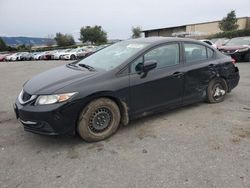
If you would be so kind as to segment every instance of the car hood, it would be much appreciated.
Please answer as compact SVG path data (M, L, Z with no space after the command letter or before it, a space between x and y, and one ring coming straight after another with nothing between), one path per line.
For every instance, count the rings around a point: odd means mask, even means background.
M223 50L232 50L243 49L248 47L249 49L249 46L237 45L235 46L221 46L220 49Z
M86 79L96 74L97 72L90 71L86 69L74 69L70 68L65 65L59 67L51 69L35 76L24 84L24 90L28 93L34 95L45 94L49 94L54 93L58 90L74 82L84 79Z

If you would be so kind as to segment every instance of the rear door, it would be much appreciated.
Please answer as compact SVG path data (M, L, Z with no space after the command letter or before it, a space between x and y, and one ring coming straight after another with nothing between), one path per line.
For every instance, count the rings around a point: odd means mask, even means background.
M188 104L205 99L206 95L206 90L209 82L216 74L216 70L217 62L214 56L214 50L204 45L197 43L188 42L184 42L183 44L183 48L185 63L185 70L184 68L185 75L184 77L185 81L183 101L184 104Z
M135 114L139 114L145 112L149 112L150 110L165 107L170 107L180 105L182 101L183 87L183 82L182 65L180 62L180 47L179 43L170 43L164 45L158 46L136 59L131 65L130 84L130 110ZM136 66L141 63L151 60L157 60L157 67L154 69L148 72L146 76L144 76L136 71Z

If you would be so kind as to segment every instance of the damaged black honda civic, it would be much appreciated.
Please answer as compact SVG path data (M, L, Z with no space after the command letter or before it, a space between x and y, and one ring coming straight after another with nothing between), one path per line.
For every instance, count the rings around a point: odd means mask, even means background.
M83 139L89 142L102 140L110 136L116 132L119 126L128 124L130 120L150 114L159 112L202 101L206 101L210 103L218 103L223 101L227 93L237 86L239 81L239 70L234 64L232 59L206 44L196 40L176 38L155 37L128 40L117 43L93 54L82 60L67 64L44 72L34 77L25 83L21 92L15 102L14 107L15 113L17 117L23 125L25 130L35 133L49 135L70 134L70 135L78 133Z

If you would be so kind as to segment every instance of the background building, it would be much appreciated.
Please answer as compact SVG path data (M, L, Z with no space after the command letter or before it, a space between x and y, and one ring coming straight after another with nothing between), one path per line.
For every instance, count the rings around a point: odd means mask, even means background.
M170 37L173 36L186 36L196 38L200 38L221 32L222 32L219 28L219 23L221 20L217 21L207 22L202 23L190 24L178 26L170 27L155 29L148 30L144 30L145 37L160 36ZM242 18L238 18L238 22L239 28L237 29L243 29L250 28L250 17L240 17Z

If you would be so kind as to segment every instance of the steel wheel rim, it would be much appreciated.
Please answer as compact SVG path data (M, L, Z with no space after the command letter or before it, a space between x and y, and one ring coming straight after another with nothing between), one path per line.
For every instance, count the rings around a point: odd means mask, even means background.
M213 88L213 96L214 100L218 101L219 100L224 97L226 93L225 88L224 89L221 83L216 83Z
M111 111L108 108L104 107L100 107L102 108L98 108L91 116L89 124L89 128L92 133L96 134L101 133L105 131L110 128L111 124L111 123L113 119Z

